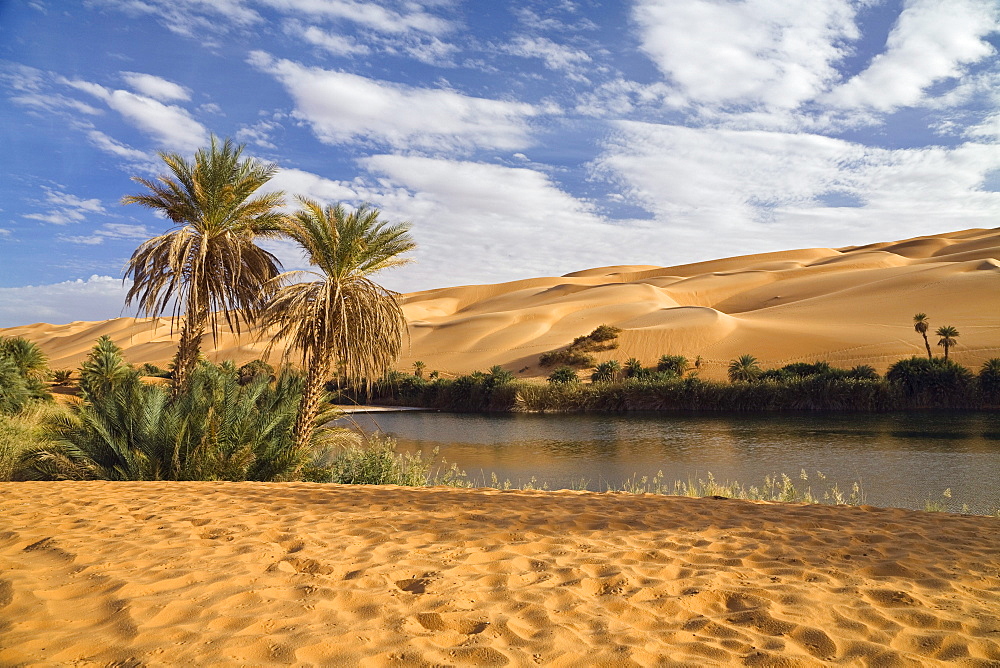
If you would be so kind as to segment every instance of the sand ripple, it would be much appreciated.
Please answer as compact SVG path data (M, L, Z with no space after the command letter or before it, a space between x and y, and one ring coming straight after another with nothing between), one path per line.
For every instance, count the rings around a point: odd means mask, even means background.
M85 482L0 484L0 665L436 665L519 666L826 665L916 666L947 662L970 666L1000 666L1000 524L997 520L890 509L758 504L728 500L554 492L358 487L310 484Z

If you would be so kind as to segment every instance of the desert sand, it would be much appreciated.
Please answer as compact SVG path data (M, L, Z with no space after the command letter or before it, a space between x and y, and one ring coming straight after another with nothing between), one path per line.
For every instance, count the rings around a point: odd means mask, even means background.
M549 374L537 365L539 354L562 347L603 323L622 327L619 349L598 354L597 360L636 358L651 367L663 353L703 358L701 376L721 379L730 360L747 353L755 355L765 368L795 362L825 360L837 366L871 365L881 372L899 358L925 354L922 339L912 329L912 314L925 311L930 317L931 331L942 325L956 326L962 335L952 357L973 369L989 358L1000 356L1000 229L977 229L841 249L813 248L743 256L679 266L616 266L577 272L559 277L535 278L499 284L455 287L406 294L402 300L411 335L396 368L408 371L417 360L447 376L501 365L525 378ZM166 365L177 347L168 320L121 318L98 322L77 322L66 325L38 324L0 330L0 335L21 335L39 343L51 359L52 368L77 368L96 338L106 333L125 349L130 362ZM260 356L266 345L247 335L240 340L225 332L215 348L209 338L203 343L212 360L233 359L241 363Z
M0 665L150 665L577 666L848 665L855 666L1000 666L1000 519L891 509L770 504L730 500L614 494L346 486L300 483L51 482L0 484Z

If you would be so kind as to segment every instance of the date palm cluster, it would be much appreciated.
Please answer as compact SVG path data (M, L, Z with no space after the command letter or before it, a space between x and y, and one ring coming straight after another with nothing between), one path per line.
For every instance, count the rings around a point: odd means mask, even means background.
M358 382L380 376L397 357L406 323L396 295L371 280L371 274L408 262L402 256L415 247L407 223L389 224L380 219L380 211L365 205L351 211L341 205L328 206L298 197L298 210L290 215L282 212L284 192L262 190L277 172L277 166L242 156L244 146L212 137L210 146L198 151L191 162L175 152L159 154L169 171L153 180L135 177L147 192L122 198L125 204L138 204L163 214L174 228L141 244L127 263L125 277L133 281L125 302L151 318L168 314L179 329L179 345L173 362L172 395L176 398L188 391L199 358L202 339L207 333L217 340L223 323L236 333L253 326L299 356L306 376L294 429L297 446L307 448L334 360L340 360L348 378ZM314 269L310 272L282 272L278 259L257 242L284 238L298 245Z

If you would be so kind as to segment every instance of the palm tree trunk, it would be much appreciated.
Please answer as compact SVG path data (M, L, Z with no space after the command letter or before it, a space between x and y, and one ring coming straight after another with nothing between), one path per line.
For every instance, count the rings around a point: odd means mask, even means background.
M186 389L190 381L190 377L198 361L200 353L200 344L205 329L204 324L205 318L192 318L190 314L183 321L179 346L174 358L174 365L172 389L172 395L176 397Z
M933 359L932 353L926 333L922 331L922 334L929 359Z
M329 376L332 364L329 356L318 351L308 367L305 385L299 407L294 430L296 449L304 451L310 447L311 440L315 425L315 418L324 395L324 384Z
M949 351L949 346L946 342L943 347L944 347L944 358L947 362L948 359Z

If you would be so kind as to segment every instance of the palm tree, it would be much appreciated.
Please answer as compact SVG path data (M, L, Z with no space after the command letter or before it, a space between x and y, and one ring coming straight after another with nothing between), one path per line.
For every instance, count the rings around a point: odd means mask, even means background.
M623 369L624 375L629 378L637 378L643 375L644 371L642 364L638 359L633 357L628 359L625 363Z
M959 334L958 330L952 326L941 326L936 331L936 335L942 338L938 341L938 345L944 347L944 359L948 360L949 348L957 344L956 338Z
M242 157L243 145L235 145L229 138L220 144L213 135L210 146L197 152L192 163L175 153L159 153L170 172L153 181L132 177L151 192L123 197L123 204L135 203L162 213L177 227L139 245L126 266L125 278L134 279L126 297L126 305L137 302L140 311L154 318L169 312L176 321L181 318L179 345L174 364L173 388L175 397L185 386L199 356L201 339L207 328L217 339L221 319L238 334L242 322L251 323L265 303L280 267L277 258L253 243L256 237L277 237L284 216L275 210L284 203L282 192L256 193L276 174L277 166Z
M745 354L731 361L728 370L728 377L731 382L755 380L762 372L758 364L758 361L753 355Z
M40 380L45 379L48 373L48 358L38 345L31 341L22 337L11 337L7 338L0 338L0 356L9 359L18 369L22 376L29 379Z
M617 378L621 368L620 364L615 360L610 360L605 362L598 364L591 377L592 382L614 382Z
M927 336L927 332L929 328L929 321L925 313L918 313L913 316L914 330L922 335L929 360L933 358L933 357Z
M414 376L418 378L423 378L423 371L426 367L425 363L421 361L415 361L413 364L414 372Z
M380 378L398 356L406 322L396 295L368 278L378 271L408 263L400 256L416 247L406 223L391 225L379 220L380 211L364 205L350 213L341 205L322 207L318 202L301 198L301 209L284 224L283 232L301 246L316 272L288 272L275 279L273 284L310 274L317 280L289 284L281 288L262 313L262 325L275 328L275 340L288 340L292 349L299 350L307 375L295 428L296 446L308 448L326 381L336 360L341 360L347 380L354 384Z

